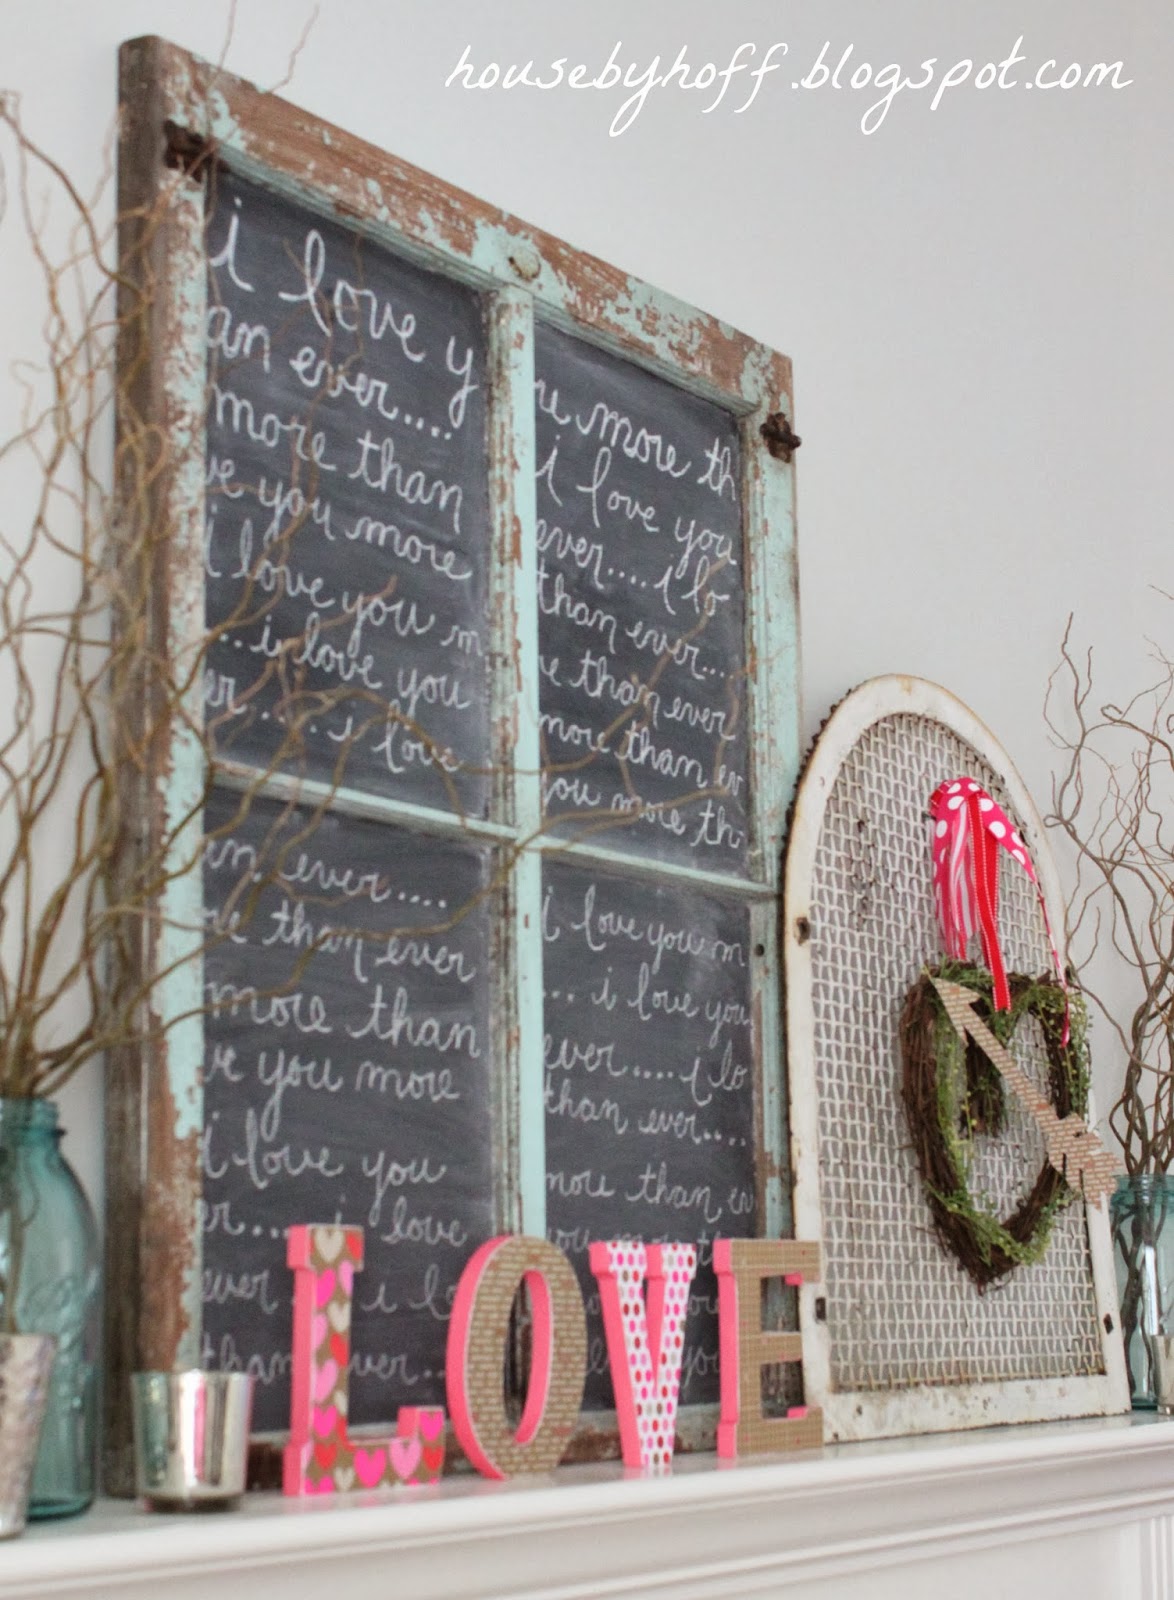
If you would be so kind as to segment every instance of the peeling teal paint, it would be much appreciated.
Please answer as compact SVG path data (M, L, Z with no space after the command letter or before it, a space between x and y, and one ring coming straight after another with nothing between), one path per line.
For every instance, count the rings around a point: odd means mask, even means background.
M744 490L748 530L748 648L760 664L750 683L751 760L756 798L753 834L757 876L778 892L786 809L797 781L800 762L799 627L795 541L793 468L770 457L758 432L769 413L780 408L783 397L766 394L760 409L743 423ZM790 1236L793 1230L790 1172L790 1135L785 1073L785 1044L781 1005L781 956L777 906L751 910L755 947L762 950L762 995L758 1029L761 1066L765 1225L767 1236Z
M284 162L284 152L242 124L233 107L242 96L229 75L198 66L182 52L172 49L165 101L170 119L215 142L222 157L245 175L268 184L316 209L335 211L393 247L486 288L521 284L554 321L578 325L587 337L622 348L625 354L666 373L681 385L743 411L758 406L772 380L772 358L757 359L757 348L730 327L657 289L577 252L537 230L373 150L371 160L389 169L385 178L355 168L341 138L319 125L321 148L333 156L321 178L307 183L307 163ZM743 348L742 370L724 374L709 369L713 351ZM532 253L538 264L537 275L520 274L515 264L521 251ZM393 191L396 173L407 180ZM202 73L208 85L203 94L198 83ZM784 396L770 395L775 410ZM303 128L313 120L298 114Z
M174 242L170 264L170 320L172 343L163 356L165 403L174 464L170 487L171 595L168 646L172 673L179 681L191 674L184 701L172 725L166 771L158 777L165 835L169 842L166 865L168 880L161 897L156 968L162 975L152 1004L165 1032L164 1051L177 1140L198 1138L202 1128L203 996L203 890L201 869L202 812L199 804L205 781L204 750L198 733L203 713L202 673L191 670L202 649L204 630L203 552L204 532L204 449L206 284L203 192L177 176L167 223Z
M495 515L495 619L501 668L494 698L503 733L512 745L507 805L517 838L525 841L543 826L538 694L539 658L537 607L536 461L534 433L534 323L532 298L508 288L493 297L490 312L490 367L494 381L490 471ZM523 850L516 862L511 883L512 1005L517 1032L507 1068L516 1076L516 1156L518 1225L524 1233L545 1238L546 1224L544 1072L543 1049L542 860L537 850Z

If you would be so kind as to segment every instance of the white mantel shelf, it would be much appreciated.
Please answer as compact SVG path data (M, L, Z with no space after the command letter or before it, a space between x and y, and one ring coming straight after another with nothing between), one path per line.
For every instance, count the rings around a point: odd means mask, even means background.
M185 1517L152 1515L126 1503L103 1502L83 1519L36 1527L0 1549L0 1596L166 1596L166 1600L389 1596L402 1600L573 1600L649 1595L684 1600L785 1595L787 1599L1016 1600L1174 1600L1174 1421L1122 1417L831 1448L799 1457L763 1459L719 1467L713 1458L679 1459L672 1477L626 1480L617 1467L574 1468L509 1484L463 1481L378 1499L352 1496L327 1505L257 1495L234 1513Z

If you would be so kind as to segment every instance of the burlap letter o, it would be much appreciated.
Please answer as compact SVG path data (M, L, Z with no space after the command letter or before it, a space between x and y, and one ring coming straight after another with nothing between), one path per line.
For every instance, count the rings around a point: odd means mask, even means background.
M586 1327L582 1298L574 1272L563 1253L544 1240L522 1236L501 1236L480 1247L466 1265L458 1285L447 1344L446 1387L455 1436L475 1467L484 1475L495 1478L550 1471L559 1463L577 1424L586 1372ZM515 1433L504 1412L503 1361L513 1300L522 1281L529 1289L532 1312L532 1350L529 1386L520 1424Z

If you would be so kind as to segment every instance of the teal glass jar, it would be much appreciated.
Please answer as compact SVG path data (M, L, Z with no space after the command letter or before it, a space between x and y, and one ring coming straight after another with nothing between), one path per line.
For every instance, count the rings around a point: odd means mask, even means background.
M0 1098L0 1332L53 1334L57 1348L30 1496L29 1519L65 1516L86 1510L95 1496L97 1461L97 1381L101 1307L98 1233L91 1207L73 1171L61 1155L57 1108L49 1100Z
M1174 1336L1174 1176L1144 1174L1120 1177L1110 1207L1121 1320L1134 1409L1155 1409L1157 1404L1154 1339L1159 1335Z

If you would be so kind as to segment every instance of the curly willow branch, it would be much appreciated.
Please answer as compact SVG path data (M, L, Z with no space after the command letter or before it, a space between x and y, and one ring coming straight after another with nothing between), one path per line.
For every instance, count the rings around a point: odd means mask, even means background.
M1073 648L1071 616L1063 637L1060 660L1049 681L1044 715L1063 764L1053 781L1051 809L1044 821L1067 839L1075 858L1077 878L1068 906L1069 950L1085 991L1107 1023L1123 1064L1122 1088L1108 1119L1122 1149L1128 1174L1165 1173L1174 1158L1174 846L1166 823L1174 802L1174 659L1153 645L1154 679L1124 703L1096 703L1091 650L1081 658ZM1090 965L1098 946L1111 948L1132 977L1133 1011L1122 1018L1104 992L1090 986Z

